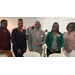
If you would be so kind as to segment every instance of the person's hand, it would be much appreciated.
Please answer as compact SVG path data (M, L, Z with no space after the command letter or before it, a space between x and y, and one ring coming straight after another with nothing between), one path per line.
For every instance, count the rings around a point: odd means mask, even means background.
M26 52L26 48L25 51L23 52Z
M30 50L31 52L33 51L31 50Z
M49 50L52 52L54 52L54 50L52 49Z
M40 43L36 43L36 46L40 46L42 44Z
M5 50L0 50L0 53L3 53L4 51Z
M57 52L57 49L53 49L54 52Z
M18 49L18 53L21 54L21 49Z

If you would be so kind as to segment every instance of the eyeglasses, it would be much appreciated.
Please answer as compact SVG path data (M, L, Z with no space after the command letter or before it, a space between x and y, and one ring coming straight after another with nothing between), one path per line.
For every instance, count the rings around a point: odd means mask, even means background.
M69 26L69 28L75 28L73 26Z

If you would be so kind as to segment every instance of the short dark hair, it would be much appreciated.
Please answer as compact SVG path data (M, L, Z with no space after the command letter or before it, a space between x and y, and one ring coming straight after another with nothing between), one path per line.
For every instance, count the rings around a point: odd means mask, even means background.
M2 28L2 23L6 21L6 22L8 21L4 19L2 20L1 21L1 26Z
M73 25L74 28L74 24L75 23L71 22L67 25L67 31L69 26L69 25Z
M18 19L18 21L23 21L23 19Z
M57 32L60 33L59 30L59 24L56 22L54 22L52 26L51 34L53 31L53 25L56 24L58 25L58 29Z

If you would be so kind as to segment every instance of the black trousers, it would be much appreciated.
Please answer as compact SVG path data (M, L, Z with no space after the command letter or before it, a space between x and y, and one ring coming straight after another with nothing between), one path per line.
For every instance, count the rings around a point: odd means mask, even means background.
M52 55L52 53L47 47L47 56L48 58L51 53ZM58 51L54 53L61 53L61 50Z

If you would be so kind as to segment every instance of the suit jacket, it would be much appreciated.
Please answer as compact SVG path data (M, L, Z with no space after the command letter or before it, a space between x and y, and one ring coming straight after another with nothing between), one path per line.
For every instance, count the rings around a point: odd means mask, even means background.
M4 32L0 26L0 51L1 49L5 50L7 46L7 36ZM11 38L10 33L7 29L7 31L9 35L11 40ZM10 51L11 49L11 42L10 44Z
M42 45L46 43L46 36L44 31L40 30L39 29L40 32L38 36L39 36L39 41L36 37L36 30L35 29L30 31L29 30L28 42L29 50L32 50L37 52L41 54L42 54ZM38 42L42 44L40 46L36 46L37 41Z

